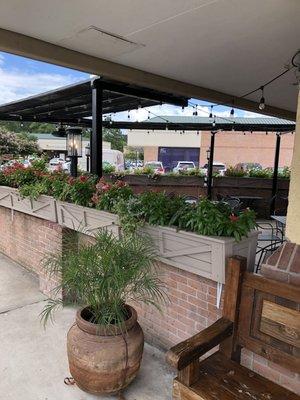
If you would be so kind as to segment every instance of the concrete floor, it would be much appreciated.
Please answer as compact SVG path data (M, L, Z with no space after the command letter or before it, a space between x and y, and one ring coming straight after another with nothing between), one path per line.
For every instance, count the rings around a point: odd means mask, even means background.
M44 306L46 298L39 291L36 277L0 253L0 400L69 400L112 399L112 396L95 396L87 394L74 386L66 386L63 381L65 377L70 376L66 352L66 333L74 321L75 309L67 308L56 314L55 324L49 323L45 330L40 322L39 314ZM171 400L171 393L173 374L164 361L164 354L153 347L146 345L141 370L137 378L124 393L126 400Z

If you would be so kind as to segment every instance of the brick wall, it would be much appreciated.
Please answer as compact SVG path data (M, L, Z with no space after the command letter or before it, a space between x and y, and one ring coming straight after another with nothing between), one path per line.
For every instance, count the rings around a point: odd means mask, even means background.
M61 251L62 247L62 242L63 228L58 224L15 211L13 212L7 208L0 207L0 250L9 257L16 261L29 270L37 274L40 279L40 290L44 293L48 295L51 290L58 284L59 278L53 278L50 280L46 276L42 263L43 258L48 254L52 252Z
M158 159L158 147L154 146L148 146L144 147L144 162L153 161L157 161Z
M215 140L215 147L214 160L216 161L225 163L227 166L234 165L241 162L252 162L259 163L264 167L272 167L274 164L276 137L276 133L270 133L267 135L263 132L253 132L252 134L248 132L244 136L243 132L222 132L216 135ZM290 166L292 157L294 142L294 135L291 134L281 135L281 146L279 163L279 167ZM210 145L210 132L204 131L201 134L200 166L203 166L206 162L206 152Z
M163 308L163 314L151 307L134 304L139 316L139 321L143 328L147 341L161 348L166 349L200 331L218 319L222 314L223 298L221 302L221 308L217 309L216 305L217 297L217 284L210 280L168 265L160 263L162 278L165 283L169 300ZM48 295L50 289L57 284L57 280L48 281L42 267L42 258L51 251L62 251L62 240L65 230L57 224L17 212L12 215L10 210L0 206L0 251L38 275L40 279L40 290ZM300 391L299 376L246 350L242 355L243 364L264 376L294 391Z

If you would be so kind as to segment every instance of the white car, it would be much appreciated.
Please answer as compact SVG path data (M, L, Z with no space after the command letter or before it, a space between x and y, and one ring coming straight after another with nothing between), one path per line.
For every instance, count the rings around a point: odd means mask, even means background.
M219 173L223 177L226 171L226 165L224 163L218 162L213 162L213 173ZM205 164L203 168L201 168L201 170L206 176L208 172L208 164Z
M150 168L157 174L164 174L165 172L165 170L163 166L162 162L158 161L148 161L150 162L146 162L144 165L145 168Z
M182 171L190 170L191 169L195 169L196 167L194 162L192 161L178 161L177 166L173 168L173 172L178 173Z
M65 171L69 171L69 166L70 162L65 162L67 161L63 159L58 157L53 157L49 162L49 170L52 171L56 171L61 169L61 170Z

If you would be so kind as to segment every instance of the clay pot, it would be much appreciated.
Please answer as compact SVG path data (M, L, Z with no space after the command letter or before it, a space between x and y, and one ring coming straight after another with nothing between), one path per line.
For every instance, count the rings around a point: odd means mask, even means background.
M79 388L87 392L94 394L113 394L129 385L136 376L139 370L142 357L144 342L144 336L141 328L137 321L137 312L131 307L126 305L130 318L124 321L122 329L113 325L107 326L102 326L91 323L83 318L89 310L85 308L78 311L76 317L76 322L70 329L67 336L67 347L70 372Z

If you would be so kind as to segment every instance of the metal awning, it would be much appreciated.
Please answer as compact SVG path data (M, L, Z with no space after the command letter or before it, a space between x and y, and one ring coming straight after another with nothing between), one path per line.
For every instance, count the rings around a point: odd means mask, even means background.
M278 118L248 118L238 117L232 118L216 117L216 118L188 116L162 116L160 117L155 117L148 120L139 122L121 121L103 121L103 126L113 128L133 130L158 130L187 131L210 131L214 130L221 131L232 131L232 130L241 132L245 131L260 132L291 132L295 130L295 122Z
M92 115L92 84L95 80L89 80L64 87L17 101L6 104L0 106L0 120L11 121L22 121L84 125L88 126L92 124L91 120L86 119ZM101 85L103 92L103 97L102 104L103 114L111 114L124 111L166 103L183 107L188 105L188 98L176 96L171 94L141 87L136 85L123 83L101 78L95 79Z

